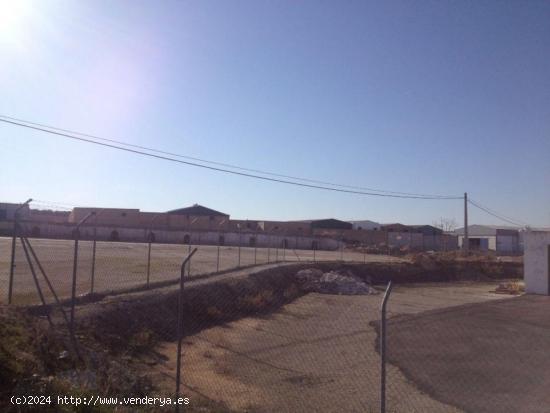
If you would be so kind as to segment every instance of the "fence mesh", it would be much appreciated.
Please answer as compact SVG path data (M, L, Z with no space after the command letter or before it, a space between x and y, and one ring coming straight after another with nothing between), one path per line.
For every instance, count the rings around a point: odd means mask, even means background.
M116 354L149 363L155 386L170 394L176 381L178 287L182 261L192 249L198 248L184 272L186 285L183 306L182 393L227 406L236 411L255 410L286 412L378 412L381 404L380 311L385 282L372 287L368 295L306 293L298 288L289 266L278 266L277 272L268 272L272 266L265 266L261 277L236 277L216 286L201 277L239 268L278 262L324 263L330 261L386 263L396 259L386 256L373 256L349 250L323 251L227 246L112 242L96 241L80 239L76 277L76 296L100 292L135 290L136 298L93 303L76 310L77 336L84 348L90 334ZM532 315L542 311L527 298L504 299L494 292L495 282L416 283L397 285L389 298L387 327L386 412L515 412L519 411L542 412L548 398L538 377L544 377L548 364L545 350L550 342L548 323ZM75 241L31 238L30 244L60 298L71 297ZM22 244L18 238L15 250L12 303L22 305L39 303L35 281ZM1 260L2 300L6 298L10 272L11 238L1 238L0 243ZM34 260L35 271L46 301L52 303L53 299ZM170 288L160 288L148 296L146 288L154 288L170 284ZM368 271L363 280L378 274ZM396 275L386 270L386 280ZM154 356L146 351L154 347Z
M190 252L192 247L199 248L186 272L187 276L191 277L224 272L242 267L288 262L300 263L331 261L364 262L372 260L374 256L357 251L325 250L306 250L272 247L230 246L147 243L138 243L107 241L96 241L94 250L94 241L88 239L78 240L76 290L77 295L123 291L163 282L174 281L179 277L182 259ZM75 240L28 238L45 271L52 280L60 298L68 298L71 293L74 259ZM39 302L31 271L22 246L20 238L16 239L13 282L13 303L28 304ZM10 272L12 238L0 238L0 279L2 283L0 289L0 302L7 301ZM32 231L22 226L21 233L27 235ZM376 255L375 260L385 260L386 256Z

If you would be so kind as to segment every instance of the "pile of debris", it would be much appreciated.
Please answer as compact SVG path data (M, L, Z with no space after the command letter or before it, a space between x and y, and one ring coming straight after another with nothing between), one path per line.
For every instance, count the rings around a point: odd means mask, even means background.
M296 278L302 289L307 292L316 292L326 294L351 295L355 295L378 294L375 289L348 270L341 270L326 272L314 268L310 269L305 269L300 271L296 274Z
M434 251L418 252L409 254L405 257L415 264L430 261L442 263L443 262L457 261L476 262L494 262L501 261L500 257L497 257L494 252L490 251L483 252L475 251L470 251L466 253L460 250L454 250L453 251L439 252Z
M419 253L410 255L409 258L412 263L420 266L423 270L428 271L434 271L439 269L444 261L438 254L430 253Z
M514 282L508 282L500 283L497 288L496 287L495 293L499 294L503 294L518 295L522 294L525 292L525 288L524 284L516 281L512 281Z

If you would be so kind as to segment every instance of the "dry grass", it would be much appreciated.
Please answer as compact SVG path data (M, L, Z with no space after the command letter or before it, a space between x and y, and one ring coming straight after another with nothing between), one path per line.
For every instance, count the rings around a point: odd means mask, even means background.
M256 293L245 296L239 299L238 307L244 311L251 310L262 310L269 307L274 298L273 291L266 289Z

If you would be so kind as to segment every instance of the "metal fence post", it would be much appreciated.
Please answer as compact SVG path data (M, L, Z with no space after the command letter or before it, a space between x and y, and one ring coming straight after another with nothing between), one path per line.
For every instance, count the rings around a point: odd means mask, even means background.
M241 245L242 241L241 236L241 229L239 225L239 229L238 246L238 263L237 268L240 268L241 256Z
M74 334L74 312L75 304L76 288L76 284L78 261L78 254L79 234L79 230L77 226L74 231L74 235L75 239L74 241L73 270L72 276L71 299L70 324L71 333Z
M29 268L31 272L39 297L44 308L46 307L46 302L35 270L26 245L24 241L23 237L20 237L21 245L22 243L23 248ZM53 323L50 316L50 311L46 308L46 314L49 324L53 326Z
M13 233L11 251L10 272L9 276L8 295L8 304L12 304L13 284L14 279L15 261L15 256L17 236L18 223L17 222L17 211L14 215L14 220Z
M270 260L270 247L272 238L271 235L268 235L268 242L267 240L268 252L267 261L269 264Z
M78 255L79 233L79 229L82 224L92 216L92 213L90 213L81 220L76 226L74 232L75 240L74 245L73 268L72 280L71 297L70 325L71 333L74 334L74 313L75 309L76 289L77 272L78 264Z
M10 265L10 269L8 291L8 304L12 303L13 286L14 278L15 262L16 240L17 242L18 221L19 215L18 217L19 210L27 205L32 202L32 198L30 198L15 209L14 214L14 222L12 238L11 258Z
M191 261L189 261L188 270L188 277L192 276L191 275ZM192 249L191 243L191 239L189 239L188 254L191 254L191 247Z
M82 359L80 353L78 349L78 345L76 339L70 326L70 323L66 313L52 284L43 267L42 266L40 261L31 244L27 238L21 237L23 239L23 243L26 244L40 271L56 303L62 314L66 325L68 329L70 334L71 340L75 354L80 360Z
M146 283L146 287L149 288L150 280L151 257L152 240L153 234L152 236L152 232L149 232L148 239L149 237L148 248L147 267L147 274Z
M386 309L390 294L393 286L391 279L387 286L386 291L384 295L381 307L380 341L381 370L381 376L380 378L381 384L380 413L386 413Z
M178 399L180 394L181 372L182 347L183 331L183 300L185 269L186 264L190 262L191 258L197 250L196 247L192 252L191 251L183 262L181 266L180 275L180 289L178 297L178 306L177 329L177 336L178 340L177 351L177 360L176 383L176 399ZM176 403L176 412L179 412L179 404Z
M219 233L218 235L217 255L216 268L216 272L219 272L220 253L220 251L221 236Z
M156 214L158 215L153 216L149 223L149 232L147 236L148 240L148 250L147 265L146 286L147 290L149 288L150 280L151 257L151 252L152 244L154 241L153 224L156 219L160 216L160 214Z
M257 236L257 232L255 232L254 235L254 265L258 264L257 263L257 245L258 241Z
M97 214L96 217L94 228L93 237L92 258L91 276L90 283L90 294L94 293L95 275L95 270L96 254L97 232Z

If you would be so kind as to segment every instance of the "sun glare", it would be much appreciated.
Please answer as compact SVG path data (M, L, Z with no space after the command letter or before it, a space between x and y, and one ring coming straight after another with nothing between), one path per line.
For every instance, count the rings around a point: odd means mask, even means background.
M31 12L31 3L25 0L0 0L0 43L10 45L16 46L22 43L25 31L28 25Z

